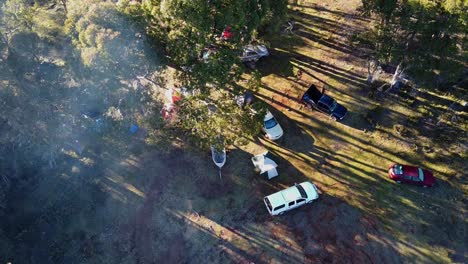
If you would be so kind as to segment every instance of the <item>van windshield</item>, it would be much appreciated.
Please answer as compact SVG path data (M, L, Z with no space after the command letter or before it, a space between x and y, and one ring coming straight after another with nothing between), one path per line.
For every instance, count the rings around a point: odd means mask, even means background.
M305 191L301 185L296 185L296 187L301 195L302 198L307 199L307 195Z
M270 202L269 202L268 198L264 198L264 200L269 210L272 211L272 207Z

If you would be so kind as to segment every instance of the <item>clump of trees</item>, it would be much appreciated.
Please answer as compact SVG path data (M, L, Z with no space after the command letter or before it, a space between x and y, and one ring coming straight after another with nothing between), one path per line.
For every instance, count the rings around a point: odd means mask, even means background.
M30 6L26 1L18 0L9 0L2 3L1 10L1 28L3 40L6 41L16 32L26 29L32 30L33 20L33 10L35 7Z
M127 18L115 4L98 1L61 1L67 4L67 10L57 1L37 1L33 4L25 0L6 0L1 6L0 21L0 125L2 132L0 136L0 170L12 178L22 174L28 168L40 167L44 164L54 168L63 149L75 144L79 138L90 134L87 128L101 126L101 121L82 117L89 112L97 112L103 118L111 119L104 115L107 109L113 107L124 113L127 131L130 122L135 122L134 113L152 97L138 84L137 77L156 70L159 64L154 55L145 44L144 29L137 30L137 26ZM57 37L52 38L48 31L50 27L59 28Z
M237 105L235 98L245 93L245 88L236 84L241 80L247 78L248 89L254 91L261 85L261 75L257 72L244 76L245 68L239 58L242 47L253 41L261 41L258 33L274 31L286 14L286 0L252 0L194 1L172 0L122 1L116 2L88 0L66 0L62 1L48 0L29 1L25 0L1 0L0 27L0 59L8 64L2 64L3 79L9 79L8 85L1 92L5 102L0 109L0 123L7 124L9 133L3 133L2 139L18 152L20 148L29 153L31 148L36 148L40 153L49 144L48 152L43 157L52 167L55 163L55 157L80 127L80 110L97 105L103 114L109 106L117 109L135 121L136 112L142 112L140 107L129 108L138 105L151 105L152 115L150 135L172 139L182 137L205 149L221 135L227 144L239 143L259 132L263 111L250 111L250 108L262 109L261 102L242 108ZM180 102L177 122L169 123L162 120L159 112L161 105L143 84L164 88L164 83L155 77L161 68L161 63L177 69L176 83L194 92L197 96L186 97ZM228 41L221 41L218 36L229 24L235 37ZM201 51L211 46L216 48L216 52L207 60L200 60ZM207 110L203 102L213 105L217 112ZM49 52L55 49L63 53L52 58ZM15 108L15 105L29 105L28 110ZM38 116L37 122L24 121L34 116ZM53 22L54 33L47 32ZM160 60L154 54L155 50L159 52ZM57 130L66 127L66 132ZM15 135L13 144L10 135Z
M449 0L363 0L364 11L368 14L372 14L377 18L377 22L370 35L366 36L374 51L369 61L369 74L369 81L373 80L372 75L379 64L389 64L398 65L391 83L393 87L403 72L409 73L420 81L429 80L430 86L437 86L442 80L443 85L456 82L463 74L467 57L464 48L466 44L466 36L468 25L465 1Z
M251 0L247 1L231 0L224 0L218 1L150 0L142 2L141 9L145 13L148 32L156 41L159 47L165 54L170 65L180 69L177 78L182 86L193 91L197 91L197 96L185 98L179 103L178 119L173 126L189 132L185 136L200 147L205 148L216 141L219 136L223 137L227 144L244 141L249 137L258 133L263 116L264 111L252 111L240 108L235 101L235 97L244 94L245 90L236 84L240 79L245 69L240 60L239 56L243 47L252 41L258 41L258 31L275 30L286 14L287 8L285 0ZM223 41L218 37L228 25L234 34L233 38L227 41ZM253 91L259 88L261 76L256 73L251 76L250 87ZM201 59L202 51L208 48L217 50L206 60ZM216 111L210 111L203 102L211 104Z

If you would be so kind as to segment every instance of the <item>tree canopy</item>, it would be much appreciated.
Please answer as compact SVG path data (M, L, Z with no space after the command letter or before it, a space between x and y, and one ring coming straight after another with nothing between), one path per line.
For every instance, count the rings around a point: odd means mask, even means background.
M380 60L384 62L402 63L412 72L421 79L426 79L434 75L441 76L445 79L452 80L459 78L464 68L464 62L467 58L463 50L466 45L467 25L466 5L464 1L450 0L445 1L435 0L411 0L405 1L383 0L363 0L363 6L366 11L374 14L381 19L374 29L375 50Z
M169 62L179 69L178 80L183 87L200 92L198 96L185 99L181 102L177 127L190 131L191 138L205 147L210 144L214 143L219 135L223 136L229 145L244 137L252 136L259 132L260 122L262 118L260 112L251 115L249 111L242 111L235 103L234 97L245 92L236 84L245 68L239 58L242 48L256 38L258 30L265 28L273 28L282 21L286 13L286 0L251 0L247 1L229 0L215 1L152 0L143 2L142 8L146 15L149 26L149 33L160 43ZM222 32L228 25L234 34L232 39L224 41L219 38ZM209 102L217 109L216 113L212 113L199 103L203 102ZM208 48L215 50L208 59L201 59L201 53ZM250 87L256 90L260 84L260 76L256 75L252 79L257 79L256 86Z

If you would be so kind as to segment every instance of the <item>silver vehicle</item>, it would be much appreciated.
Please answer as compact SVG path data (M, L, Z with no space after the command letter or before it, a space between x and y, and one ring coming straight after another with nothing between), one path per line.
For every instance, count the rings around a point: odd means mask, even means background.
M241 55L239 56L242 62L247 63L255 63L261 58L269 55L269 52L265 45L255 45L249 44L243 48ZM212 46L208 48L205 48L202 52L200 56L200 60L204 62L208 62L208 61L212 56L214 54L217 52L217 48L213 46Z
M254 45L250 44L246 46L245 46L241 55L240 58L242 62L255 62L259 60L261 58L269 55L269 52L265 45Z

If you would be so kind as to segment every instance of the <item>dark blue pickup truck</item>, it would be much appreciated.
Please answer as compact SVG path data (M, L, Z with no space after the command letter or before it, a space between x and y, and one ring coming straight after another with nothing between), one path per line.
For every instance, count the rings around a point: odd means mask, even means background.
M327 114L335 121L343 119L347 113L347 109L343 106L338 103L334 99L320 91L318 89L313 83L304 94L302 97L302 102L308 106L312 108Z

